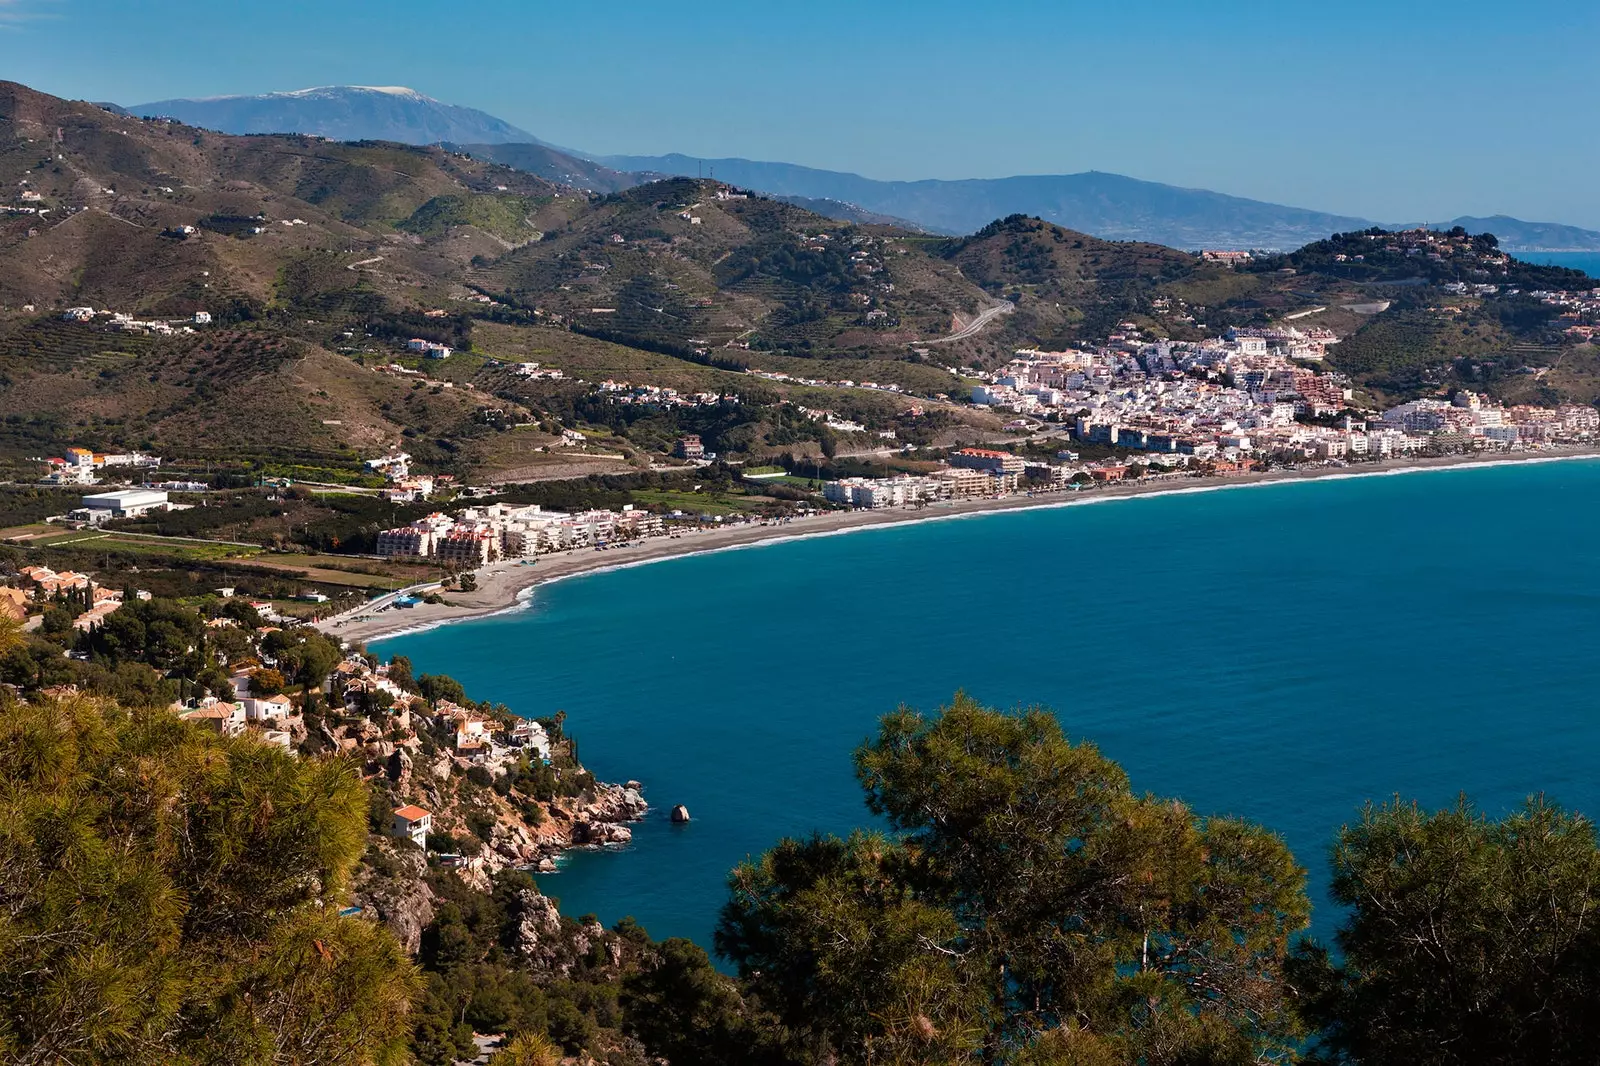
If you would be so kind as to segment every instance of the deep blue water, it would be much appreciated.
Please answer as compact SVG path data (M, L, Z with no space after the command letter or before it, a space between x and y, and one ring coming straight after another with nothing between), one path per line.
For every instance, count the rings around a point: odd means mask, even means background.
M699 556L562 581L538 590L530 610L395 639L376 647L462 679L470 693L536 716L565 709L583 761L605 780L641 779L656 810L627 851L583 854L539 883L571 915L593 912L609 923L631 913L656 936L686 935L708 945L730 866L787 834L846 830L869 819L850 769L850 752L899 701L930 709L962 687L989 704L1046 703L1073 736L1092 740L1129 770L1135 789L1182 797L1201 812L1243 815L1279 831L1311 874L1316 931L1326 934L1337 915L1325 900L1327 844L1365 801L1399 795L1442 806L1463 790L1495 813L1540 790L1578 810L1600 812L1600 708L1594 667L1600 639L1600 461L1566 461L1240 488L922 523ZM688 804L694 823L672 827L664 813L674 803Z
M1600 252L1575 252L1573 253L1512 253L1518 258L1529 262L1567 267L1583 271L1592 277L1600 279Z

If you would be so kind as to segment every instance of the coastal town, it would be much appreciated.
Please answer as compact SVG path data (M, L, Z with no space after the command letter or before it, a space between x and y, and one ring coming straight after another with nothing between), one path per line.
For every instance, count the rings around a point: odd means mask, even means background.
M1283 472L1432 455L1509 455L1588 446L1600 435L1600 412L1590 405L1503 405L1469 389L1406 401L1380 410L1360 410L1348 378L1320 366L1339 338L1325 328L1236 328L1206 343L1148 339L1134 323L1124 323L1100 346L1060 351L1019 350L997 370L974 372L970 407L1011 416L1004 437L973 447L914 449L824 409L797 407L798 413L837 432L873 441L902 468L879 476L860 475L804 482L815 495L793 514L822 509L924 508L937 503L1087 491L1112 483L1190 478L1239 478L1271 469ZM379 533L372 554L381 559L425 560L454 572L554 553L613 547L730 521L724 517L634 506L566 511L530 504L491 502L437 510ZM106 454L74 446L44 461L44 484L89 486L117 477L129 487L87 495L59 521L93 527L143 514L194 506L171 499L168 491L201 490L204 485L153 479L162 459L142 452ZM379 494L392 503L413 503L455 493L454 478L416 472L412 455L397 448L364 464L385 482ZM596 389L611 403L667 407L737 402L734 397L607 380ZM691 466L716 461L696 434L679 438L672 454ZM1594 302L1563 295L1578 317L1595 314ZM563 429L563 439L581 446L583 434Z
M1043 5L951 12L886 5L390 5L120 4L0 0L0 304L0 1066L1401 1066L1587 1066L1600 1057L1600 801L1591 661L1600 591L1588 549L1600 479L1600 219L1588 95L1600 6L1386 5L1375 11L1261 4Z
M1026 349L972 390L974 404L1054 421L1070 420L1075 439L1134 451L1233 461L1257 457L1289 462L1407 454L1588 442L1600 426L1600 413L1587 404L1501 406L1467 389L1446 397L1426 397L1363 415L1353 411L1353 389L1346 376L1313 368L1339 340L1328 330L1294 328L1238 329L1207 343L1145 342L1131 322L1106 345L1089 351L1042 352Z

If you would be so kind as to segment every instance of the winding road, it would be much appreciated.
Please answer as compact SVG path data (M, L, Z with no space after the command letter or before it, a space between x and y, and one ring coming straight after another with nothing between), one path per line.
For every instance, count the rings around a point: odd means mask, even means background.
M962 329L945 337L925 342L929 344L944 344L966 339L981 331L995 318L1001 315L1012 313L1015 309L1015 304L1008 300L1002 300L995 306L982 310L972 322Z

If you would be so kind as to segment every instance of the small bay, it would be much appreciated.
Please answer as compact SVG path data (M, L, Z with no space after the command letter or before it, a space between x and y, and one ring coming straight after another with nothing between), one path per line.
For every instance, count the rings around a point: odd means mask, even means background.
M419 672L450 672L473 694L535 717L565 710L583 762L604 780L641 779L655 809L625 851L576 854L539 885L573 915L592 912L609 924L631 913L656 937L689 936L708 946L730 866L786 836L871 823L851 771L851 752L899 702L930 710L962 688L989 705L1048 704L1074 739L1090 739L1127 769L1136 789L1180 797L1202 813L1246 816L1280 833L1310 872L1316 931L1326 935L1337 916L1326 900L1328 843L1365 802L1400 795L1439 807L1463 791L1496 814L1538 791L1587 813L1600 809L1600 709L1594 665L1600 633L1600 460L1486 466L1164 495L907 524L696 556L564 580L536 589L526 610L382 641L373 650L410 656ZM674 827L665 812L684 803L695 820Z

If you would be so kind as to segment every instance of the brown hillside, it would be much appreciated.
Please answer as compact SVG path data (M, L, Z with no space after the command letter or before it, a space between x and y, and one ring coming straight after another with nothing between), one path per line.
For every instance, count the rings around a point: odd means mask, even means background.
M561 189L536 177L443 151L388 144L337 144L300 136L231 137L170 123L121 117L86 103L59 100L9 82L0 85L0 205L46 212L0 215L0 304L109 305L132 312L183 311L215 292L267 302L283 261L312 249L340 250L353 262L384 256L361 276L391 297L447 285L472 255L504 250L503 242L465 240L450 230L424 237L395 229L436 198L514 195L531 210L554 199ZM188 225L198 232L179 238L173 231Z
M1102 338L1122 320L1148 316L1151 299L1167 286L1225 272L1225 268L1204 264L1188 253L1149 243L1106 241L1034 218L1014 216L996 222L971 236L944 243L941 255L992 295L1015 299L1018 311L1007 321L1006 336L1019 340L1035 338L1047 343Z

